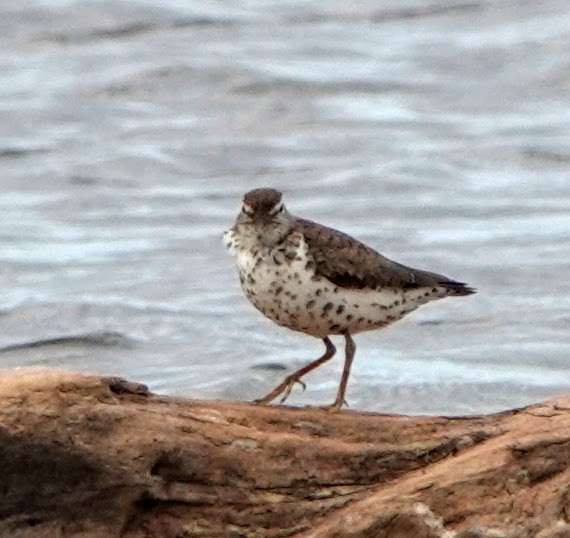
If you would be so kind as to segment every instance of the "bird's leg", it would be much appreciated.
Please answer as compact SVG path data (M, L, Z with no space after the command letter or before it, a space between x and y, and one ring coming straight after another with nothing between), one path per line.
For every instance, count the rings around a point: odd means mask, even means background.
M348 405L345 399L345 394L351 367L354 357L356 349L356 346L349 333L345 332L344 334L346 343L345 346L345 361L341 380L335 401L332 405L324 407L331 412L337 412L344 404Z
M295 383L300 382L304 387L304 384L299 380L306 374L332 358L337 350L328 336L322 339L326 347L325 353L318 359L312 362L300 369L285 378L283 382L265 396L255 401L255 403L266 404L270 402L284 392L285 393L281 400L281 404L287 399Z

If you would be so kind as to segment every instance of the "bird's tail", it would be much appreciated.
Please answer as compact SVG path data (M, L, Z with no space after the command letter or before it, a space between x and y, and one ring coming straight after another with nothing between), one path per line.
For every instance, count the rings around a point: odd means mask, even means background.
M466 283L446 279L438 283L448 291L449 296L465 296L470 295L476 293L476 289L467 285Z

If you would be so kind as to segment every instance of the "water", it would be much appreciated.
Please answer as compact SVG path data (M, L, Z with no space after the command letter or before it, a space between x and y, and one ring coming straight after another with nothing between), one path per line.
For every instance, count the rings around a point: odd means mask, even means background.
M38 365L125 376L161 392L203 398L251 399L262 395L291 370L320 355L323 345L316 339L281 329L259 315L243 298L232 263L221 243L221 233L233 223L242 193L257 185L282 189L290 211L352 233L396 260L464 280L480 290L475 296L429 304L387 330L361 334L347 398L352 408L388 412L457 414L487 412L530 403L570 391L570 69L570 6L566 0L535 2L509 0L372 2L257 1L193 3L179 2L45 0L31 4L9 0L0 6L0 262L0 362L4 367ZM290 402L298 405L332 402L342 367L341 355L309 376L305 394L296 388Z

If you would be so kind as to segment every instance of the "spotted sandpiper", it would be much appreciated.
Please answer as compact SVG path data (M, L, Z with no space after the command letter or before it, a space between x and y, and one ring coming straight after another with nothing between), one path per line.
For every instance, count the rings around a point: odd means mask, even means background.
M390 260L359 241L339 231L292 215L285 208L280 191L267 188L259 188L244 194L242 209L233 227L224 234L225 247L235 256L241 285L249 301L267 317L279 325L322 339L327 349L322 356L286 377L277 387L256 402L266 404L282 394L281 404L287 399L293 386L305 375L333 357L337 350L328 336L343 335L346 341L344 367L335 402L326 408L337 412L345 402L345 392L356 347L351 335L361 332L384 327L396 321L425 303L450 296L463 296L475 293L473 288L442 275L412 268Z

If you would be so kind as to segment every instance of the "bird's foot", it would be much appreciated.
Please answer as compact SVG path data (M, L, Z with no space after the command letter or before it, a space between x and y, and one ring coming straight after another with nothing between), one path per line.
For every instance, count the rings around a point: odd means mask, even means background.
M348 402L343 398L343 399L335 401L333 404L322 406L318 406L322 409L329 412L330 413L336 413L340 411L343 405L349 406Z
M298 382L302 387L304 392L306 388L306 384L300 380L300 376L296 376L294 375L289 376L279 385L265 396L259 399L254 400L253 403L260 404L268 404L276 398L281 394L284 393L280 400L280 404L282 404L286 401L290 394L294 385Z
M303 393L306 389L306 384L302 381L299 379L295 379L290 382L287 386L285 390L285 394L281 397L280 404L283 404L288 398L292 390L292 389L296 383L299 383L302 387Z

